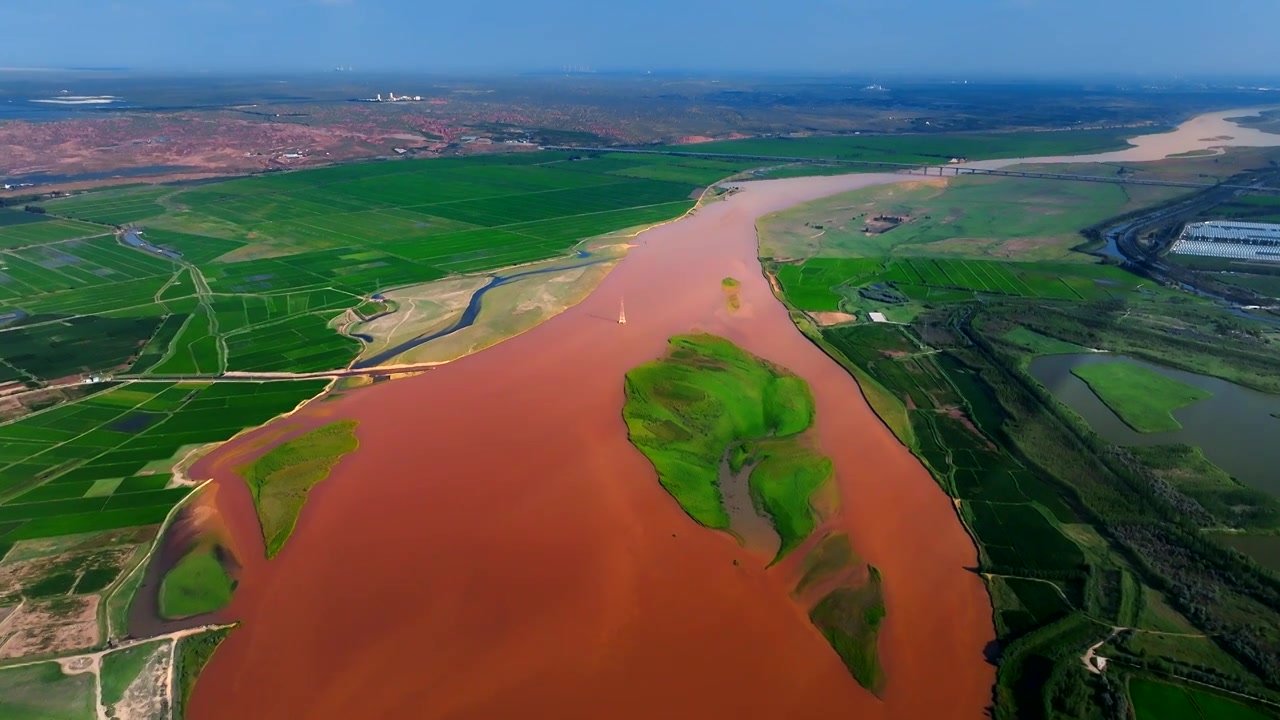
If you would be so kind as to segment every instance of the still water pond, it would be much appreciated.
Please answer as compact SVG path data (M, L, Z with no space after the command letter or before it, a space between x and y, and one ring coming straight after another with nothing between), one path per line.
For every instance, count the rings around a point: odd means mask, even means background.
M1030 364L1030 372L1059 399L1087 421L1094 430L1110 442L1121 445L1147 445L1182 443L1200 447L1211 461L1246 484L1280 495L1280 420L1271 414L1280 414L1280 397L1259 392L1218 379L1163 367L1121 355L1100 353L1044 356L1037 358ZM1180 430L1162 433L1138 433L1123 423L1071 370L1084 365L1117 361L1135 364L1212 393L1211 397L1174 411L1173 415L1182 426Z

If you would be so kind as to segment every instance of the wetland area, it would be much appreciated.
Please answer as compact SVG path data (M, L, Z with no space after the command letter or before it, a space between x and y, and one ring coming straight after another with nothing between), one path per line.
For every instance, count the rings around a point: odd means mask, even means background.
M1164 367L1132 358L1106 353L1044 355L1032 361L1028 370L1043 384L1109 442L1125 446L1179 443L1200 447L1208 459L1244 483L1280 496L1280 480L1273 471L1280 463L1280 446L1275 441L1280 425L1274 414L1280 413L1280 397L1263 393L1219 379ZM1172 416L1183 427L1167 432L1137 432L1127 425L1072 371L1081 367L1111 362L1132 364L1205 391L1210 395L1173 411Z

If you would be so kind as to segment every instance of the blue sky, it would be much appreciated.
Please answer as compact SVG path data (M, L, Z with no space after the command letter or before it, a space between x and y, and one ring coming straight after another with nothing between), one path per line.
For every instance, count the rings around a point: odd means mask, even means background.
M1047 75L1112 73L1133 74L1280 74L1280 0L756 0L276 0L59 0L24 3L5 12L0 28L0 66L124 66L142 69L203 70L325 69L340 64L368 70L387 69L425 71L553 69L568 66L596 69L663 69L875 73L902 72Z

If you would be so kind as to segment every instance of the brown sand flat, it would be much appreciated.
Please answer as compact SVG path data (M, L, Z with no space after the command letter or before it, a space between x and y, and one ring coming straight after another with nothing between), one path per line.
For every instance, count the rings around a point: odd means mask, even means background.
M249 433L195 466L191 477L217 477L219 502L244 564L234 603L225 615L245 621L215 655L192 697L192 720L257 717L360 718L980 718L989 702L995 669L983 661L983 647L993 639L990 604L974 567L977 555L946 496L868 408L852 378L799 333L772 294L756 260L755 218L803 201L876 183L901 181L902 175L859 175L751 183L742 193L638 237L634 248L586 301L529 332L418 377L358 390L338 400L309 406L289 420L303 426L357 417L361 446L313 491L293 536L275 561L263 561L249 494L231 469L263 450ZM888 685L882 702L857 685L790 595L795 579L785 566L770 570L727 536L695 525L659 485L649 462L628 442L622 416L624 372L663 353L667 337L694 329L721 334L807 378L816 394L820 448L834 459L841 510L826 527L848 533L858 554L882 571L888 616L880 638ZM741 308L727 309L720 283L725 276L740 279ZM625 295L628 324L615 322Z

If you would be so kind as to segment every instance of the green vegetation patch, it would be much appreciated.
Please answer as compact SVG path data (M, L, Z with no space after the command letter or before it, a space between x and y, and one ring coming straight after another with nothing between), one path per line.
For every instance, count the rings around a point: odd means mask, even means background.
M881 590L881 579L878 571L869 565L869 581L856 588L838 588L827 595L810 611L810 620L823 634L856 680L867 689L878 694L884 687L884 674L878 658L877 647L878 632L885 613Z
M1280 527L1280 500L1266 491L1246 486L1207 459L1200 448L1180 443L1133 447L1128 449L1160 477L1199 503L1224 527L1269 531ZM1275 536L1278 543L1280 536Z
M789 438L780 440L769 439L760 441L754 445L754 457L758 462L749 478L749 490L755 507L761 508L771 520L781 539L778 557L784 556L807 538L814 530L816 521L809 497L831 476L833 469L830 459L815 450Z
M89 673L66 675L56 663L50 662L0 670L0 716L6 720L91 720L96 717L93 676Z
M1072 354L1088 352L1088 348L1038 333L1023 326L1018 326L1003 335L1001 339L1019 346L1037 355Z
M1072 369L1072 373L1078 377L1124 422L1136 431L1147 433L1174 431L1182 427L1171 414L1174 410L1211 396L1209 392L1166 376L1138 365L1119 361L1080 366Z
M1274 716L1218 695L1157 681L1142 679L1132 679L1128 685L1136 720L1265 720Z
M164 576L159 591L159 609L162 616L168 619L179 619L213 612L223 608L230 602L236 584L222 564L219 547L202 545L193 549L181 558Z
M104 706L109 708L122 700L126 691L146 666L153 656L163 648L167 649L167 644L160 641L135 645L124 649L111 652L103 656L101 668L102 700Z
M667 357L637 367L626 375L626 402L623 412L632 442L653 462L662 485L691 517L708 528L729 529L730 521L718 483L719 465L727 450L735 447L738 467L750 455L759 461L750 478L751 496L771 520L783 543L778 558L797 545L812 531L815 522L808 498L830 474L830 460L796 443L794 436L808 429L814 418L814 403L807 385L802 379L743 350L727 340L707 334L672 337Z
M173 692L175 719L187 716L185 711L199 674L212 657L219 645L229 634L232 628L221 628L200 634L188 636L178 640L174 673L175 678Z
M324 479L341 458L358 447L358 441L354 433L358 421L348 420L334 423L318 428L276 447L256 460L237 469L249 485L260 520L268 558L274 557L286 542L296 523L309 490Z

